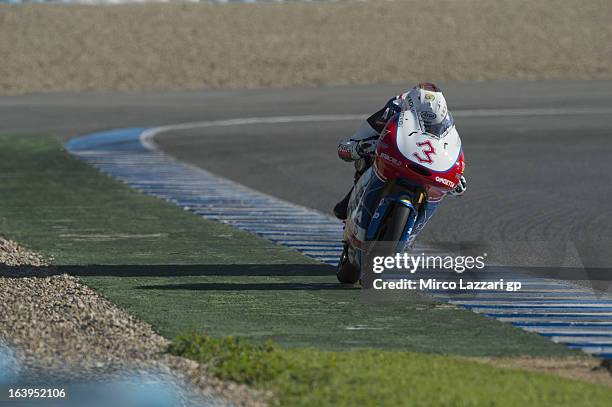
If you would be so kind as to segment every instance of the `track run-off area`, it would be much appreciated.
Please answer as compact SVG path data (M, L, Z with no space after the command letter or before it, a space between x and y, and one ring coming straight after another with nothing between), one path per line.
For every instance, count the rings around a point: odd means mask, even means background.
M335 265L341 251L342 223L320 210L275 196L274 191L262 192L223 176L223 171L213 173L195 165L184 162L161 150L171 137L164 139L164 135L184 134L184 140L219 140L219 132L228 130L248 134L254 129L278 125L285 131L291 126L332 124L360 121L365 114L328 114L238 118L185 123L146 128L128 128L100 132L72 139L66 143L67 150L88 163L137 190L163 199L205 218L227 224L296 250L320 262ZM427 293L435 299L470 309L476 313L510 323L519 328L540 334L552 340L603 358L612 358L612 299L607 293L567 281L532 276L525 274L521 276L522 290L513 293L497 290L489 290L474 296L433 291ZM612 109L605 106L595 107L561 107L478 109L461 109L454 112L456 119L488 119L529 118L548 119L574 117L608 117L612 115ZM486 276L491 280L514 277L521 274L520 259L512 258L509 264L496 264ZM415 253L433 252L433 246L426 242L414 248ZM570 257L569 264L575 268L581 266ZM233 139L234 143L240 148L240 140ZM162 148L158 146L157 139L162 139Z

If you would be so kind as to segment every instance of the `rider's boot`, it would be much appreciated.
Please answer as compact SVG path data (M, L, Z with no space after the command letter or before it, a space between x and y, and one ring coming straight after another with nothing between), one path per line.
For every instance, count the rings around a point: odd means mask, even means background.
M353 185L344 198L339 202L335 206L333 210L334 213L337 218L344 221L347 217L349 200L354 187ZM355 185L361 176L372 164L372 157L364 157L361 159L356 161L355 165L354 183Z
M353 188L352 186L351 188L343 199L335 205L333 210L334 214L338 219L342 220L346 220L347 216L348 208L349 201Z

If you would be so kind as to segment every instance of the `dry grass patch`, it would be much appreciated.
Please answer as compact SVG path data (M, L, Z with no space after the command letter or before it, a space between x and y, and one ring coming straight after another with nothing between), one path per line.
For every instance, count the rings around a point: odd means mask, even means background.
M408 0L389 2L370 1L329 4L263 4L245 5L163 4L104 6L33 5L16 7L0 6L0 92L11 93L50 91L121 90L211 87L242 87L409 82L420 80L559 79L612 78L612 3L605 0L541 0L537 1L443 0L435 1Z
M563 358L548 358L526 357L504 358L471 358L471 359L498 367L519 369L550 374L570 379L582 381L612 387L612 372L602 365L602 361L593 357L583 356L585 357Z

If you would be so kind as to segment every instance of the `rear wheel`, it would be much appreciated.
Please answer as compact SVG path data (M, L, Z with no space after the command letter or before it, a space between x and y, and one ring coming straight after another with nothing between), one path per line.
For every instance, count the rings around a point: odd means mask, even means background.
M337 269L337 278L340 283L350 284L354 284L359 280L361 272L360 269L351 263L348 257L348 252L346 244L342 253L340 259Z

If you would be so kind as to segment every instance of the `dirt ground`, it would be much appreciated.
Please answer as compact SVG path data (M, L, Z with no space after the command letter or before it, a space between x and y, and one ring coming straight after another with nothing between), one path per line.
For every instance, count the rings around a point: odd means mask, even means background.
M74 277L64 274L59 276L42 256L0 236L0 351L8 345L13 348L19 360L17 369L20 377L32 379L53 377L61 382L78 381L103 383L130 376L136 372L154 372L160 380L181 382L189 391L212 406L266 406L265 394L231 382L223 381L205 375L196 362L164 353L168 341L155 332L151 326L120 309Z
M612 79L612 2L605 0L501 0L377 1L364 2L208 5L204 4L158 4L109 6L44 5L0 6L0 93L9 94L54 91L86 91L216 87L313 86L327 84L403 83L422 80L443 81L509 79Z

